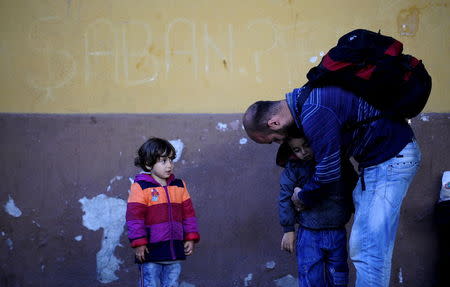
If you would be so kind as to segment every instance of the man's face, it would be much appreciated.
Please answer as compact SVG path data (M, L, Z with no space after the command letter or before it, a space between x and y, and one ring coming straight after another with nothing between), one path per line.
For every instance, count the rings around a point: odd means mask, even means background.
M258 132L250 134L249 135L250 138L257 143L262 144L270 144L273 142L280 144L287 138L287 135L282 132L278 132L272 131L268 133L260 133Z

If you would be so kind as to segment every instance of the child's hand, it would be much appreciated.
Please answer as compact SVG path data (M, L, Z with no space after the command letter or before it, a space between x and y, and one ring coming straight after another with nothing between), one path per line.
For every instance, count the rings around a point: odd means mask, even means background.
M148 249L146 245L141 245L143 246L139 246L135 248L134 247L136 257L137 257L139 261L143 262L145 259L145 253L149 253Z
M190 240L191 241L185 241L184 244L184 251L185 255L187 255L188 256L193 254L194 248L194 242Z
M283 235L281 243L281 250L284 250L290 252L288 253L293 253L294 251L294 244L295 238L295 234L292 230L292 232L287 232Z
M299 199L298 197L298 193L301 192L301 188L295 186L293 195L291 196L291 200L293 203L295 207L296 211L300 212L301 211L304 209L304 205L302 203Z

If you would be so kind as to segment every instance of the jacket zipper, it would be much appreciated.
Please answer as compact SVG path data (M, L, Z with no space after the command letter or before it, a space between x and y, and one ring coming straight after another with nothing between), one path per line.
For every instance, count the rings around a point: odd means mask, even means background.
M173 222L172 207L169 195L167 186L163 186L164 189L166 193L166 195L168 202L169 217L170 229L170 248L172 259L175 260L176 258L173 243L173 237L174 239L173 230Z

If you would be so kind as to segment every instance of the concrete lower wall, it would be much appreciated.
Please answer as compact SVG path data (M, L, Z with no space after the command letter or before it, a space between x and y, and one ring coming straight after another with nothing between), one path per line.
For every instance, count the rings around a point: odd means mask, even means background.
M226 287L233 286L295 286L293 277L297 277L295 257L280 251L281 229L278 223L277 207L278 179L281 169L275 166L274 161L277 145L259 145L248 140L242 127L240 114L222 115L21 115L1 114L0 119L0 174L1 182L0 205L0 285L7 287L32 286L136 286L138 274L128 242L124 224L124 214L130 180L138 170L133 165L134 155L138 147L151 135L173 140L180 156L176 163L175 175L186 180L198 216L202 239L195 252L184 264L181 278L182 286ZM404 202L394 255L391 286L430 286L434 280L437 257L435 228L433 224L433 208L438 196L442 171L449 170L450 114L424 114L412 121L423 155L422 165Z

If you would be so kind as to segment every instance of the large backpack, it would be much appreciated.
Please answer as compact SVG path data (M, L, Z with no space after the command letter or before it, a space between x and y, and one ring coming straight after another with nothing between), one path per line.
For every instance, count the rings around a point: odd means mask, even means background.
M430 77L421 61L410 55L402 54L403 44L393 38L370 31L361 29L357 29L341 37L338 42L322 59L319 65L311 69L307 75L308 81L307 85L311 87L318 87L328 85L336 85L353 92L381 111L384 116L400 118L411 118L417 116L423 109L428 99L432 85Z

